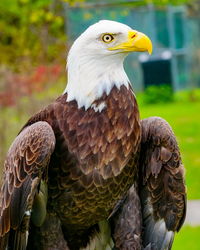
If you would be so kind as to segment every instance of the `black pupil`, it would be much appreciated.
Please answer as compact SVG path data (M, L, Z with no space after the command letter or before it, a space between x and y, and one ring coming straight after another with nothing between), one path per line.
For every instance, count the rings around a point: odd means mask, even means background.
M105 36L105 40L110 41L112 39L111 36L107 35Z

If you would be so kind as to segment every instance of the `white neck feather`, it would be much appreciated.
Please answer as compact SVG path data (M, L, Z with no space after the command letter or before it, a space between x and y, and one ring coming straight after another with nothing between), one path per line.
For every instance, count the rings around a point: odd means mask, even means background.
M129 80L125 72L123 67L123 63L125 56L124 54L119 55L103 55L96 57L85 54L81 51L78 55L80 56L73 56L78 53L70 53L68 57L68 61L67 65L68 69L68 83L64 92L68 94L67 101L76 100L79 108L84 107L86 111L91 106L94 101L102 96L104 92L108 95L115 84L119 89L121 85L125 85L128 89L129 84Z

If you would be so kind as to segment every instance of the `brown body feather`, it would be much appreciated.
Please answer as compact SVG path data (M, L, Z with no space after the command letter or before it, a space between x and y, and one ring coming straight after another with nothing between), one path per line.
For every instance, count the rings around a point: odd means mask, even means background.
M119 89L114 86L109 95L105 94L92 104L96 106L103 105L104 109L100 112L91 107L87 110L78 107L76 101L66 102L67 94L62 95L53 103L30 119L22 130L9 151L5 165L4 183L1 190L0 215L0 233L2 250L12 239L12 232L9 239L9 230L16 230L16 245L14 249L25 249L26 244L24 234L29 229L28 249L78 249L87 245L92 235L98 232L97 222L111 218L112 234L117 249L140 249L142 245L142 217L140 209L139 189L143 190L141 195L142 205L144 211L146 200L150 201L153 211L149 218L153 218L150 224L144 217L143 226L153 226L160 219L164 219L168 230L175 231L179 229L183 220L185 207L184 199L185 193L182 168L177 144L168 126L164 121L160 128L156 130L158 124L153 122L140 122L138 108L132 89L122 85ZM30 215L35 195L41 193L41 180L48 185L47 212L45 222L41 221L41 226L35 225L33 217L29 228ZM144 245L154 242L154 238L144 236ZM143 185L138 185L139 168L141 170L139 179L143 181ZM142 151L142 157L140 153L140 147ZM173 211L169 211L173 205ZM178 191L175 190L178 184Z

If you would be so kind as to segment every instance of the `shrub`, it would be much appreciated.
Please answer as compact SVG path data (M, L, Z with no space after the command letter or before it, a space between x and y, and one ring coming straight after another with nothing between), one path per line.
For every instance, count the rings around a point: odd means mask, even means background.
M172 87L168 85L164 84L162 85L158 85L160 86L154 85L150 85L152 86L147 87L144 93L144 102L148 104L161 103L169 102L173 101L174 97Z

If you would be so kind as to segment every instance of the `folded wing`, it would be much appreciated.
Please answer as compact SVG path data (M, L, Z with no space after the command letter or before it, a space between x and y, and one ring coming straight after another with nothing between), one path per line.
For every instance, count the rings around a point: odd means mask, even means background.
M162 119L157 117L152 117L147 119L142 120L142 138L140 164L139 163L140 173L139 175L140 195L142 205L143 221L143 246L149 249L171 249L174 237L174 233L180 229L185 219L186 207L186 190L184 182L184 168L182 163L178 146L174 135L168 123Z
M45 183L47 176L47 169L50 158L55 146L55 137L51 126L45 122L38 122L24 129L15 139L8 152L4 167L3 181L0 193L0 249L4 249L8 245L12 249L25 249L27 240L26 231L28 226L35 194L39 192L41 181Z

